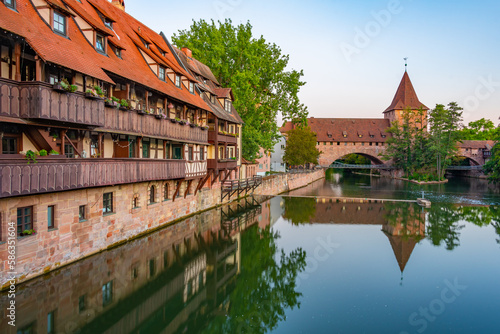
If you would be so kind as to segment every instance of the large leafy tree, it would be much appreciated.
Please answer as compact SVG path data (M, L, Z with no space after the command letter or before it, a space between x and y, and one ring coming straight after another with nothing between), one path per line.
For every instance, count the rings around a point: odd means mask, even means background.
M488 175L488 179L491 183L498 184L500 183L500 143L496 143L493 147L492 150L492 154L491 158L487 161L483 168L484 173Z
M500 128L495 127L494 123L490 120L483 118L473 121L468 123L468 126L464 126L459 132L460 140L495 140L499 137L500 133Z
M235 25L228 19L223 22L208 22L201 20L192 24L189 30L183 30L173 35L172 40L177 46L191 48L193 56L210 67L220 84L224 87L232 87L235 97L234 106L244 121L242 154L245 158L251 160L255 159L260 147L270 151L279 138L277 117L281 114L283 121L290 120L301 123L305 122L307 115L307 109L300 101L298 97L299 89L306 83L300 80L304 72L293 70L286 70L290 56L283 54L280 48L276 44L267 42L264 37L254 38L251 23Z
M462 119L462 112L463 108L459 107L455 101L448 104L448 108L441 104L437 104L435 108L429 112L430 136L430 148L436 160L436 168L438 175L438 179L443 178L446 167L450 164L452 156L455 156L458 150L457 143L459 141L460 137L458 130Z
M309 126L305 127L298 127L287 132L287 143L283 157L283 161L289 165L294 166L305 165L303 164L309 163L318 164L318 159L321 153L316 147L317 141L316 133L312 132Z

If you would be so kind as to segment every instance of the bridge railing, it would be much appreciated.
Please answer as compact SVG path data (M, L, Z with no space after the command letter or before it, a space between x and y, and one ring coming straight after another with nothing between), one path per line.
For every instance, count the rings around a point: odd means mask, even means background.
M483 168L484 167L480 165L478 166L449 166L445 169L448 170L482 170Z

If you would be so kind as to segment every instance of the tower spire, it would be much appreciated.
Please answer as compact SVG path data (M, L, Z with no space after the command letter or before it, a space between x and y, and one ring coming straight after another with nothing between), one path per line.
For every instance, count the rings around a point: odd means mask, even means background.
M407 72L407 66L408 64L407 63L408 57L406 57L404 58L405 62L405 72Z

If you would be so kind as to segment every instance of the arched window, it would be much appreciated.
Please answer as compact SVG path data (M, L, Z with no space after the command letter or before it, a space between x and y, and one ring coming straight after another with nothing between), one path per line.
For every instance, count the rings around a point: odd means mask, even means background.
M139 194L135 194L133 198L132 204L132 208L135 209L135 208L139 208L140 204L139 199Z
M149 195L149 201L150 205L151 203L155 203L155 193L156 191L155 186L151 186L150 188Z
M169 198L169 188L168 183L165 183L163 187L163 197L164 201L168 200Z

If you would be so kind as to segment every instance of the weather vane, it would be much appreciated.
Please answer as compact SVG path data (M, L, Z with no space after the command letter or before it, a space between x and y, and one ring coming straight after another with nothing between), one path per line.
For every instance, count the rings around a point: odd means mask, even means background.
M405 62L405 71L407 71L407 63L408 57L406 57L404 58Z

